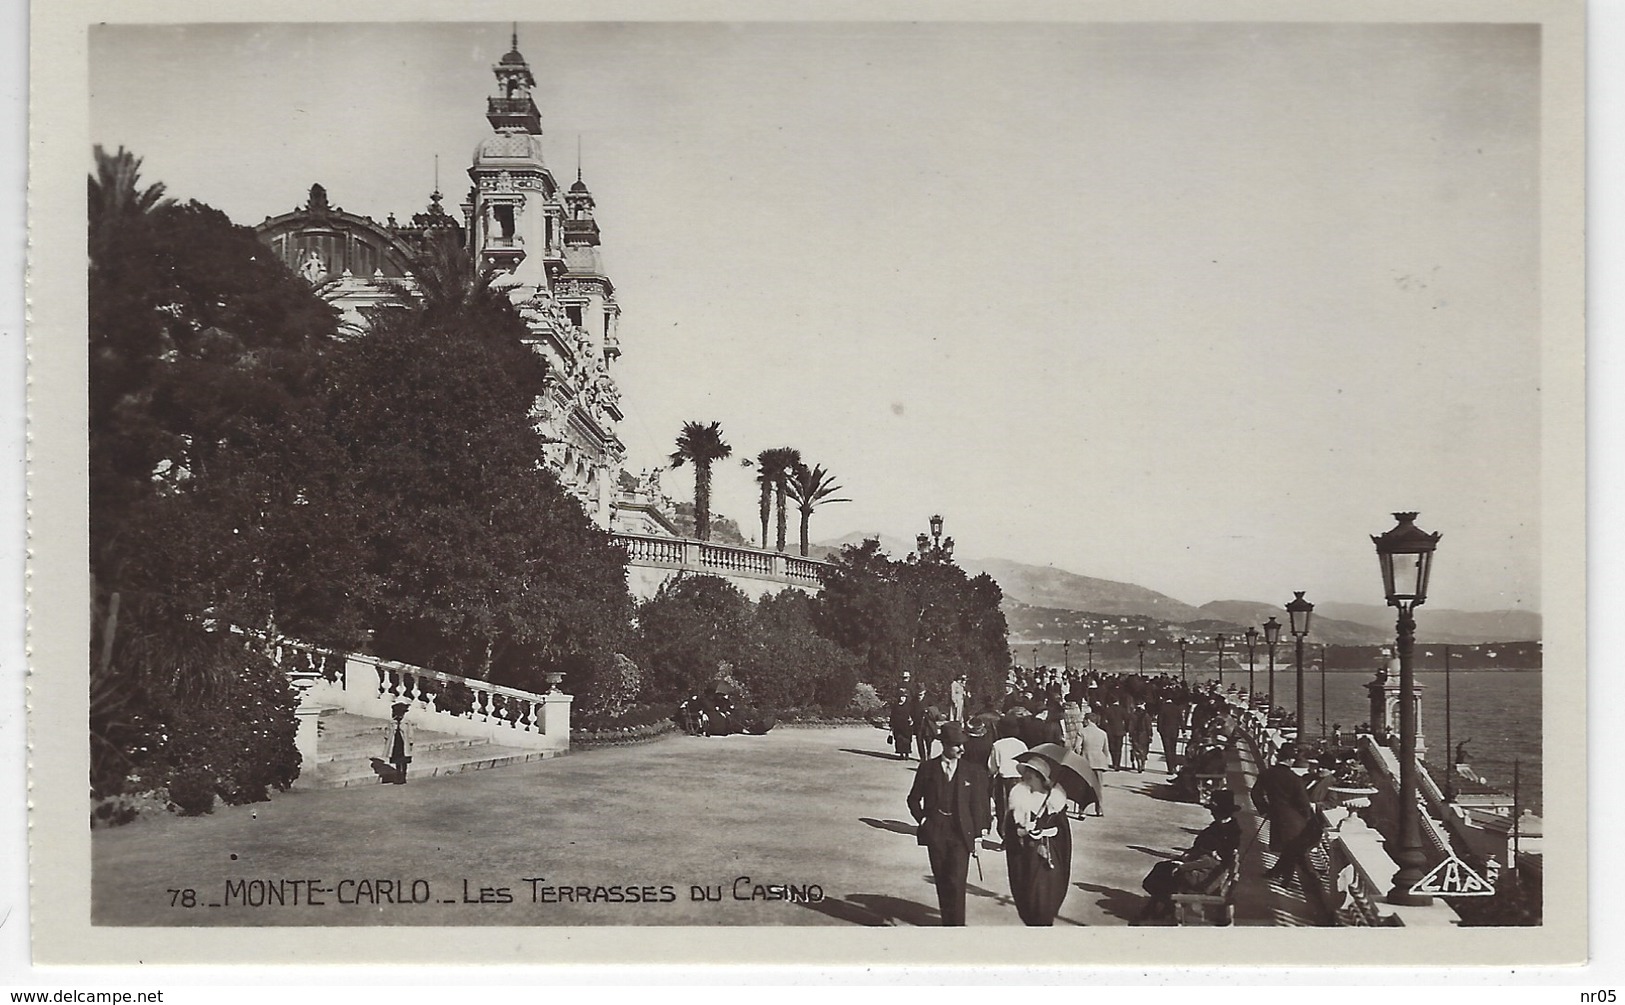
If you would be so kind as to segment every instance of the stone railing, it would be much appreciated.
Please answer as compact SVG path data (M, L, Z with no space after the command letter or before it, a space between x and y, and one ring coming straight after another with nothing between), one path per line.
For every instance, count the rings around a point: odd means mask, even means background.
M1339 924L1347 926L1377 926L1387 923L1380 906L1385 900L1388 883L1396 867L1385 851L1382 836L1347 808L1336 808L1320 812L1324 826L1318 859L1324 857L1325 867L1319 878L1325 901L1334 913Z
M1440 900L1427 907L1397 907L1386 903L1388 888L1398 867L1388 853L1388 846L1381 832L1359 814L1370 810L1368 799L1356 799L1316 811L1323 826L1320 840L1309 856L1314 872L1314 901L1326 920L1343 926L1442 925L1455 924L1456 913ZM1239 733L1250 746L1257 771L1271 765L1285 738L1282 730L1268 726L1263 713L1249 711L1241 713ZM1431 862L1444 857L1431 835L1439 827L1423 813L1422 819ZM1362 736L1362 742L1373 742L1370 737Z
M538 694L366 655L336 652L285 640L275 645L273 655L303 691L301 706L336 708L359 715L389 719L393 704L406 701L420 714L419 725L454 735L483 738L509 746L561 752L569 749L571 696L557 691Z
M686 538L675 538L617 532L611 536L626 550L629 563L633 565L708 573L726 577L747 577L816 588L821 587L825 576L832 567L829 563L789 554Z

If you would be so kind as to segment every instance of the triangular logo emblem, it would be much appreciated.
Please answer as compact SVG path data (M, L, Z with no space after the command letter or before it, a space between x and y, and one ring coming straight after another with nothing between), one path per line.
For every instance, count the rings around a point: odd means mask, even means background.
M1479 875L1464 862L1454 855L1436 867L1412 887L1410 892L1417 895L1454 896L1489 896L1495 893L1493 884Z

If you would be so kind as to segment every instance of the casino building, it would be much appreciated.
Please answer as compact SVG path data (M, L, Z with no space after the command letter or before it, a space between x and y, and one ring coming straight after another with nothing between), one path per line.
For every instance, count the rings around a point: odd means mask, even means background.
M616 518L624 449L615 429L623 417L613 366L621 353L615 288L602 263L594 199L579 172L568 188L561 187L544 158L540 113L533 97L534 75L518 48L516 31L510 49L493 67L497 91L487 99L486 117L492 131L474 150L468 174L472 184L455 217L444 208L439 190L404 224L392 214L382 223L332 206L322 185L311 185L305 205L266 220L255 228L261 240L356 327L365 325L365 311L415 288L411 267L424 243L449 230L469 252L469 268L495 271L495 283L518 308L529 332L528 343L549 362L548 386L534 405L533 418L545 442L545 461L599 526L645 534L676 535L661 506L650 503L649 478L628 495L622 519Z

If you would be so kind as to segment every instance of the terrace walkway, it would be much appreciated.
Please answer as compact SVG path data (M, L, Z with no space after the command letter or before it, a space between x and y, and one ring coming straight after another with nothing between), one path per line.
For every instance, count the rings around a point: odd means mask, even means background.
M853 726L824 729L779 728L765 736L703 738L675 735L643 745L602 749L463 775L415 779L407 786L379 785L282 793L266 804L222 808L203 818L160 817L93 834L93 921L103 925L935 925L938 916L925 851L916 845L905 801L915 763L894 760L880 729ZM1105 817L1076 821L1072 889L1060 913L1060 926L1124 926L1136 917L1144 900L1139 881L1155 861L1185 847L1210 818L1203 807L1175 800L1154 747L1151 772L1108 775ZM1245 858L1237 925L1312 925L1306 905L1261 881L1267 854L1251 839L1259 827L1243 815ZM1000 851L988 848L971 871L969 926L1018 925ZM818 890L823 899L801 904L752 897L771 883ZM168 890L196 890L195 907L186 908ZM1243 780L1240 761L1232 765L1232 786Z

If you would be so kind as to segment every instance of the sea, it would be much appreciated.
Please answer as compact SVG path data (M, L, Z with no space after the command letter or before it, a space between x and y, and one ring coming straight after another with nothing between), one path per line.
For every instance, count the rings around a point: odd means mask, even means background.
M1451 671L1449 731L1452 744L1466 742L1466 756L1475 773L1492 785L1511 794L1517 765L1519 805L1539 814L1542 806L1542 676L1539 671L1482 669ZM1441 779L1450 762L1450 751L1446 746L1446 675L1441 671L1417 671L1416 682L1423 687L1421 731L1427 746L1427 761L1435 776ZM1330 723L1340 723L1346 734L1371 717L1365 684L1375 677L1371 670L1332 670L1324 674L1326 716ZM1320 731L1321 675L1305 670L1305 733L1314 736ZM1276 666L1276 704L1290 710L1295 704L1293 668ZM1245 675L1226 670L1225 684L1245 684ZM1265 691L1267 674L1261 667L1255 676L1259 690Z

